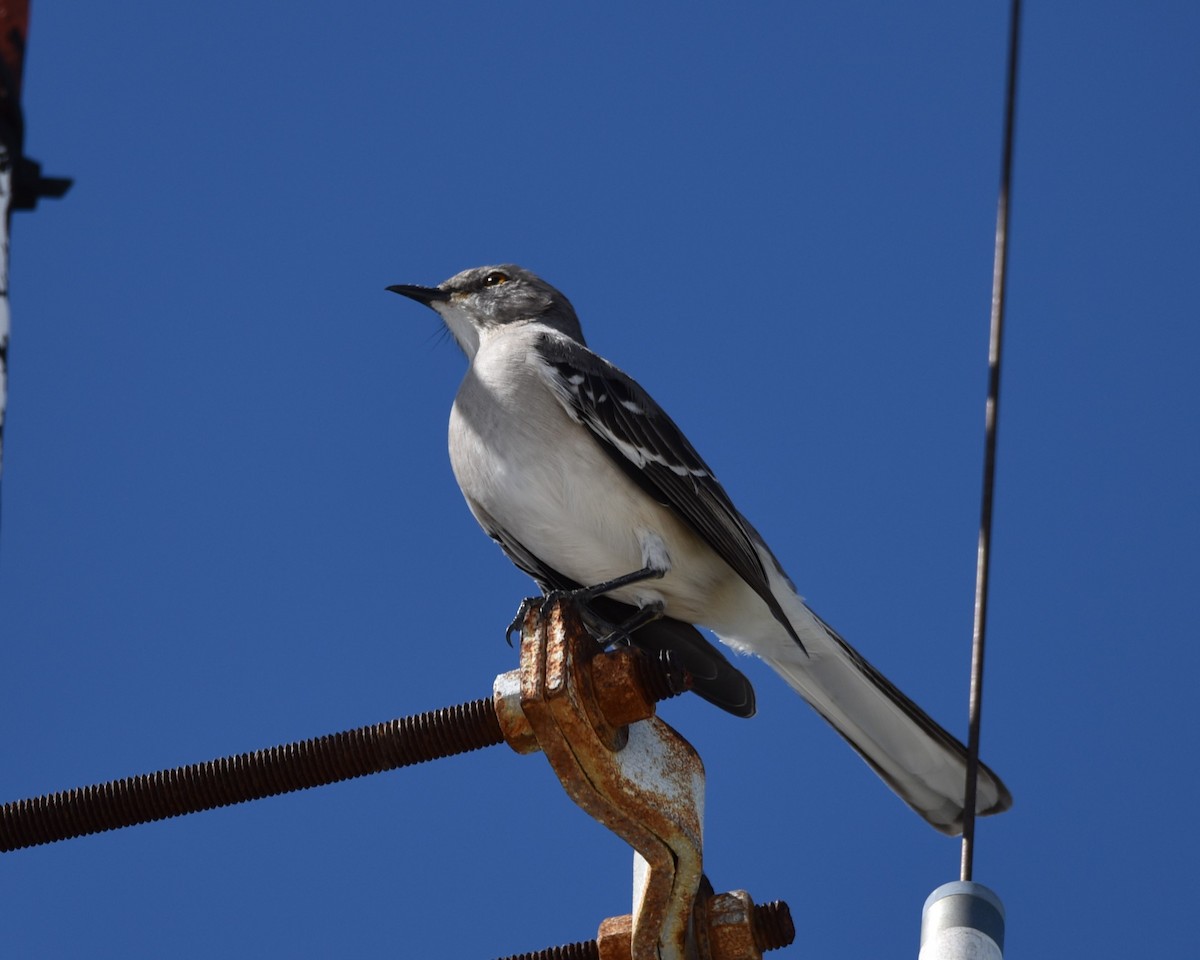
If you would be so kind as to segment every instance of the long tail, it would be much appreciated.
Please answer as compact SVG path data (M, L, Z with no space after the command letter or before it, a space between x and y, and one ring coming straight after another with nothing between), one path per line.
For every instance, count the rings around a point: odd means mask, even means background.
M781 603L804 646L804 651L791 640L752 647L771 666L846 740L905 802L940 832L955 835L962 833L967 758L965 747L887 679L789 590ZM977 815L998 814L1012 806L1011 794L996 774L980 763L977 784Z

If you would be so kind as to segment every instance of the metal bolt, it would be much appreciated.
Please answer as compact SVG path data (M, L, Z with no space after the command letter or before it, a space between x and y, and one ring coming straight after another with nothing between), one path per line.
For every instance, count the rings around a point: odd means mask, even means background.
M709 960L760 960L762 953L789 945L794 939L795 931L788 906L782 900L757 906L746 892L740 890L711 896L707 901L703 913Z
M740 960L760 957L762 953L786 947L795 940L795 929L788 905L783 900L756 905L743 890L709 897L705 913L708 925L707 948L701 951L702 960ZM621 960L630 956L631 916L625 916L606 919L601 925L599 937L595 940L573 943L506 957L501 960Z
M795 938L795 927L787 902L777 900L766 904L755 905L753 913L752 925L754 929L756 942L760 951L765 952L783 948L793 943Z

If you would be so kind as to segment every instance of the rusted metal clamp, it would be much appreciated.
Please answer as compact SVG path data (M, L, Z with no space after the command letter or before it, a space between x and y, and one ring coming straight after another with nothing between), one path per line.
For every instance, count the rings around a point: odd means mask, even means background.
M653 716L653 703L634 676L637 654L626 650L598 657L598 649L571 605L558 601L542 616L531 610L522 632L520 669L497 677L494 688L495 707L505 739L519 752L543 751L570 797L589 814L627 841L647 864L636 885L629 941L631 960L686 960L691 912L702 875L703 765L694 748L668 725Z

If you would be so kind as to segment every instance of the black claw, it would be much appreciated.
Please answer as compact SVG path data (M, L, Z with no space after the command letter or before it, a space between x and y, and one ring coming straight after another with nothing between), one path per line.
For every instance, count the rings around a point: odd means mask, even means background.
M541 601L539 612L539 617L546 617L555 603L559 601L573 601L580 591L562 590L552 590L540 598L533 598L533 602Z
M515 615L505 630L505 640L509 646L513 647L513 633L520 634L528 611L536 604L542 601L543 597L526 597L521 602ZM543 610L538 613L542 615Z

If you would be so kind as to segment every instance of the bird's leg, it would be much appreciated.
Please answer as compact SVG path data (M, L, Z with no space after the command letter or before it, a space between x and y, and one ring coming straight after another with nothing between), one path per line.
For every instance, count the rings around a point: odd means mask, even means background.
M544 616L555 601L564 600L576 603L583 603L616 589L647 580L662 578L667 571L656 567L646 566L636 571L596 584L569 590L554 590L547 592L543 600L540 615Z
M639 608L632 616L619 624L610 625L609 632L598 641L602 649L606 649L613 644L622 641L629 641L634 631L647 624L663 617L665 610L665 604L661 601L655 601Z

